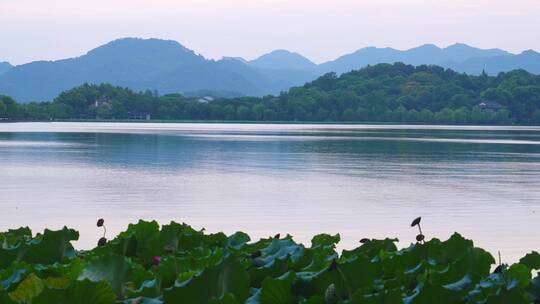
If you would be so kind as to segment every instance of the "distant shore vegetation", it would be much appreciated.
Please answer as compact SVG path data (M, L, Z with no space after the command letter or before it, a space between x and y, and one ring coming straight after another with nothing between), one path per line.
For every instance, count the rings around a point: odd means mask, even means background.
M42 102L18 103L8 96L0 96L0 120L27 120L32 121L77 119L124 120L132 119L241 121L354 122L432 123L439 124L525 124L540 125L540 77L520 69L490 77L484 73L478 76L469 75L436 66L396 64L380 64L338 75L330 73L300 87L294 87L278 96L221 98L211 96L187 97L180 94L159 95L156 91L135 92L129 89L106 84L85 84L62 93L52 101Z

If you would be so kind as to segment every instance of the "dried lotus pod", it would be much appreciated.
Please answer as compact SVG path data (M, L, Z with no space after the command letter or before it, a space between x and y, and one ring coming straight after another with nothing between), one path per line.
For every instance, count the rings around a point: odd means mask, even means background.
M105 246L105 245L107 241L108 240L104 237L101 237L98 242L98 246L100 247Z

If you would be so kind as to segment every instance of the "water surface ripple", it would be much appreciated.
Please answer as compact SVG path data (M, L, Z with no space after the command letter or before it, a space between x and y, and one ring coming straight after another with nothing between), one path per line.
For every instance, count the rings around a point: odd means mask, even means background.
M540 250L540 127L344 125L191 124L116 123L2 123L0 129L0 230L26 225L38 231L45 227L58 228L67 225L82 231L78 248L92 247L101 233L95 226L96 218L105 217L111 236L126 228L127 224L140 218L155 219L163 223L172 220L189 223L198 228L231 233L238 230L249 232L254 238L290 233L307 245L312 235L322 232L342 234L341 249L356 246L361 238L399 237L401 246L408 246L417 232L408 225L415 216L423 216L423 227L428 237L446 238L457 230L494 254L500 250L504 260L512 261L531 250Z

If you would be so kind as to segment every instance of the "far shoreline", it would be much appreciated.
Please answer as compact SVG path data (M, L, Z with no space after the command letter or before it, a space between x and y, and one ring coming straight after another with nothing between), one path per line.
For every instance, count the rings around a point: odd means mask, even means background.
M444 126L485 127L540 127L540 125L528 124L449 124L430 123L420 122L394 122L364 121L360 122L354 121L268 121L246 120L167 120L153 119L149 120L131 119L60 119L56 120L0 120L0 124L29 123L53 123L57 122L90 123L139 123L143 124L148 123L155 123L200 124L257 124L280 125L288 124L299 125L308 125L312 124L321 125L386 125L405 126L409 125Z

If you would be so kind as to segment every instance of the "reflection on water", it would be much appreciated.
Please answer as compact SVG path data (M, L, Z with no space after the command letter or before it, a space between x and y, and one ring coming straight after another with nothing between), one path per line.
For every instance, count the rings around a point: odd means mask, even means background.
M404 247L414 239L415 231L408 226L411 219L421 214L427 235L445 238L457 230L493 252L500 250L504 259L513 260L527 251L540 249L537 237L540 226L540 128L412 126L184 124L24 123L20 124L0 124L0 208L6 216L0 216L0 231L25 224L37 229L67 225L81 230L80 248L92 246L101 232L94 227L96 218L106 218L111 236L139 218L156 219L163 223L171 220L188 222L199 228L205 227L211 231L223 230L230 233L241 229L256 237L290 232L300 241L308 242L312 235L321 232L342 233L342 248L355 246L360 238L397 236Z

